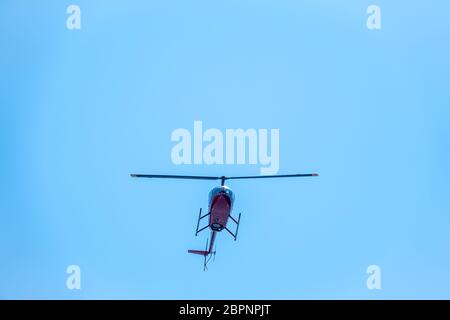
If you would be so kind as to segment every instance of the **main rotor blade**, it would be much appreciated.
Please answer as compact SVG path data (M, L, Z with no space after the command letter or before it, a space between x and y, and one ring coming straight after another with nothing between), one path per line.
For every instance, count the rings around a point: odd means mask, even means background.
M306 174L297 174L275 175L269 175L247 176L233 176L229 177L223 176L201 176L179 175L163 175L141 174L131 174L131 177L142 178L160 178L179 179L183 179L206 180L221 180L223 185L224 180L248 179L276 178L304 177L313 177L319 175L316 173L310 173Z
M225 180L244 179L250 179L269 178L280 178L299 177L311 177L318 176L318 174L316 173L310 173L308 174L296 174L276 175L269 175L249 176L239 176L225 177Z
M189 179L208 180L220 180L221 178L222 177L208 176L198 176L178 175L160 175L142 174L131 174L131 177L142 178L164 178L183 179Z

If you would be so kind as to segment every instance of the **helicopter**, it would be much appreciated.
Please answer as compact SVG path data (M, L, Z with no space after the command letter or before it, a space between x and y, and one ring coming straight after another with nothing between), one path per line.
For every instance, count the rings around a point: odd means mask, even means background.
M248 179L282 178L305 177L317 177L318 173L309 173L305 174L264 175L254 176L213 176L179 175L140 174L130 174L134 178L151 178L174 179L209 180L220 180L220 186L215 186L209 193L208 200L208 212L202 215L202 209L200 207L195 235L197 235L208 228L211 230L210 235L210 241L207 237L206 246L204 250L188 250L188 253L200 255L204 257L203 266L205 272L207 269L207 264L213 256L215 260L216 250L213 250L217 234L224 230L228 232L236 242L241 218L241 212L236 219L231 215L235 198L234 192L229 187L225 185L225 181L229 180ZM235 226L234 232L228 227L228 223L231 219ZM207 218L206 226L200 227L200 222Z

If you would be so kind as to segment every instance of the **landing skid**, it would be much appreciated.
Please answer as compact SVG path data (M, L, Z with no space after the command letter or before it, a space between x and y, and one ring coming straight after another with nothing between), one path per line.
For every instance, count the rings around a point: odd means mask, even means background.
M204 218L210 215L210 212L209 212L206 214L202 216L201 214L202 212L202 208L200 208L199 213L197 226L195 236L199 235L197 234L204 230L210 226L209 224L205 226L200 229L199 230L200 221Z
M235 221L236 227L235 233L234 233L231 231L225 226L225 228L231 235L234 239L236 242L237 238L239 227L241 217L241 213L239 213L238 220L237 220L230 215L229 216L234 223Z
M234 233L229 229L225 226L223 228L227 230L227 231L234 239L236 242L241 218L241 213L240 212L237 221L233 216L229 215L229 218L236 224L236 228ZM196 236L202 231L211 226L208 224L205 226L200 228L200 221L211 214L210 212L202 216L202 208L200 208L199 212L197 225L195 235Z

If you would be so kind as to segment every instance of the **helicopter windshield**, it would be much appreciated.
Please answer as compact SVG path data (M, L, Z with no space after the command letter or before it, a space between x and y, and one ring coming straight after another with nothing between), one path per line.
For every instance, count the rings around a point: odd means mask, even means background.
M234 194L232 190L228 187L224 186L219 186L212 189L209 194L209 205L211 205L211 202L214 197L218 194L221 193L227 195L231 201L232 204L234 201Z

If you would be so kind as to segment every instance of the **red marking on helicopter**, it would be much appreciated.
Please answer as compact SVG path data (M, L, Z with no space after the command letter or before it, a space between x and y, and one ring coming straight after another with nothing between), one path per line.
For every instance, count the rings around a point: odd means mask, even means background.
M211 230L209 247L207 238L205 250L188 250L189 253L196 254L204 256L204 270L208 269L206 264L210 261L211 257L215 257L216 251L214 248L215 240L218 232L226 230L236 241L240 223L241 212L236 220L231 214L233 208L234 198L234 193L229 187L224 185L226 180L245 179L272 178L303 177L317 177L317 173L299 174L277 175L245 176L226 177L224 176L219 177L213 176L197 176L175 175L160 175L138 174L131 174L131 177L142 178L162 178L185 179L216 180L221 180L221 185L212 189L209 194L209 200L208 213L202 215L202 209L200 208L195 235L208 228ZM234 233L226 226L230 218L236 226ZM199 229L200 223L205 217L209 217L207 225Z

